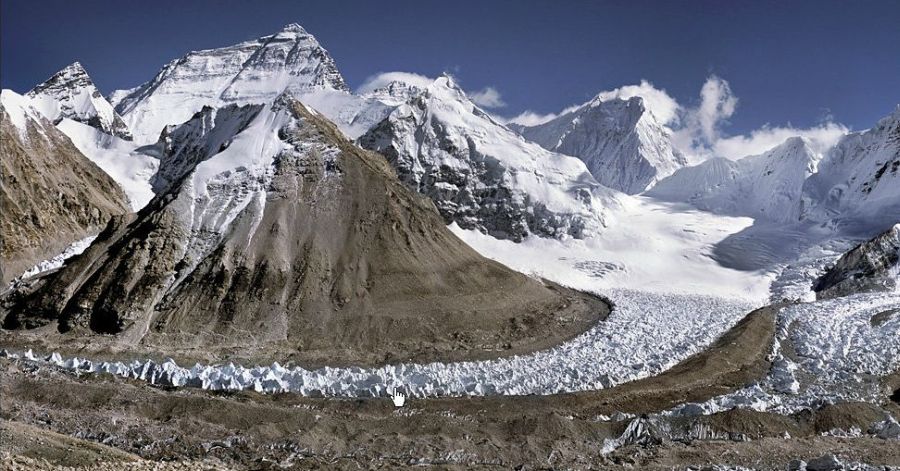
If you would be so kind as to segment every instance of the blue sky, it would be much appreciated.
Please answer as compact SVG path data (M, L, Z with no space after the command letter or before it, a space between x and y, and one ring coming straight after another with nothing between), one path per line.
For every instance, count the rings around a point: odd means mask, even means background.
M712 74L726 81L737 100L736 110L717 124L725 135L747 134L765 125L809 128L831 119L853 129L866 129L900 103L900 11L899 1L661 1L657 2L519 1L266 1L169 1L137 2L6 0L2 1L0 83L22 93L74 60L80 60L103 92L136 86L152 77L163 64L191 50L221 46L268 34L293 21L302 24L330 51L352 88L378 72L405 71L434 76L448 70L471 92L493 86L505 106L492 109L495 114L510 117L529 110L543 115L586 100L599 92L647 80L686 107L700 107L700 89Z

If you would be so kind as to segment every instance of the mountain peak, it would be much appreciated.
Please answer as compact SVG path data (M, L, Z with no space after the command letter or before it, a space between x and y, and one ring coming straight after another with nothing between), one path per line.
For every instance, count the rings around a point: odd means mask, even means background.
M545 123L521 129L521 134L526 138L539 144L548 150L574 156L584 161L594 178L603 185L630 194L640 193L686 164L684 157L672 144L670 132L647 107L644 99L638 96L630 97L607 96L603 92L588 102Z
M430 197L447 222L455 222L463 229L475 229L498 238L519 241L531 235L560 238L580 238L599 233L607 222L609 208L618 205L617 194L597 183L579 159L549 151L524 139L495 120L471 101L450 75L445 74L431 82L422 94L395 109L356 141L360 146L384 154L400 179L410 187Z
M165 126L184 122L205 106L221 107L230 104L260 104L270 102L286 90L297 96L322 91L348 92L349 89L330 55L313 36L298 24L290 23L274 34L230 46L192 52L164 66L153 79L122 96L115 108L133 128L140 142L153 142Z
M107 133L125 139L131 139L131 134L121 117L116 114L112 106L101 94L80 62L76 61L57 72L46 81L36 86L26 94L34 107L55 124L65 118L86 124Z
M461 89L453 77L453 76L445 72L433 82L433 85L438 87L447 88L453 90L461 91Z
M56 313L59 328L119 334L115 341L143 345L162 339L156 346L164 349L169 335L193 335L209 350L225 344L303 359L338 357L360 362L378 360L396 352L397 345L422 345L420 352L431 352L435 331L460 332L459 339L451 339L452 347L483 351L483 340L520 342L534 336L541 323L558 322L546 314L569 300L559 291L478 255L448 229L432 204L401 185L383 157L360 149L344 138L332 123L283 94L276 103L210 108L172 130L172 142L160 149L162 161L183 167L169 175L184 184L164 185L158 198L131 219L116 219L83 257L76 258L54 274L45 292L22 302L48 307L44 310L17 307L4 326L46 325L51 317L37 319L28 312ZM513 323L529 322L530 329L507 329L511 313L520 313ZM78 309L63 310L72 298L80 301ZM374 331L379 332L378 342L361 342ZM210 281L224 287L220 290L207 289ZM55 190L41 193L55 198ZM153 331L144 328L153 319Z
M83 65L79 61L75 61L59 71L57 74L70 73L76 75L88 75Z
M786 139L779 147L784 150L800 150L806 147L809 147L810 142L805 138L801 136L794 136Z
M94 87L93 82L80 62L76 61L59 70L44 82L36 86L25 95L31 96L51 88L67 87L70 88L88 86Z
M289 23L282 28L281 31L284 32L308 33L307 32L300 24L296 23Z

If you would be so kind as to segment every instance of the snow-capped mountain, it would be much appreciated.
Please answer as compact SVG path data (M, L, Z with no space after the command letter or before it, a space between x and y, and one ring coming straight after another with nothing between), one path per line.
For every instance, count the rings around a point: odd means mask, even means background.
M696 166L683 168L658 183L648 191L647 195L669 201L687 202L701 209L725 215L746 216L779 222L797 222L802 214L802 190L804 182L815 172L821 157L812 148L805 138L793 137L765 153L733 161L722 158L712 158Z
M277 33L227 47L192 52L168 64L150 81L132 90L118 91L110 95L116 110L121 114L140 143L154 143L165 126L184 122L205 106L219 107L231 104L268 103L286 90L298 97L309 92L327 90L346 92L348 89L332 58L314 37L297 24L289 24Z
M819 299L825 299L870 291L895 291L900 285L900 239L900 222L888 230L848 251L821 277L817 280L813 288Z
M69 139L39 112L32 107L29 99L9 90L3 90L0 95L0 207L0 283L5 283L35 264L58 254L70 244L100 231L112 216L126 213L128 209L126 197L111 178L78 151Z
M17 300L5 321L7 327L33 327L59 320L61 330L79 327L116 335L122 346L144 345L166 350L188 347L262 349L284 355L322 351L325 359L339 352L351 362L367 358L363 354L377 352L379 361L396 348L406 352L458 334L453 345L480 349L514 318L535 315L564 301L560 294L538 282L478 255L450 232L430 202L402 185L382 157L354 146L334 125L286 94L267 105L228 105L217 109L206 107L187 122L165 133L174 141L164 147L163 166L178 169L167 174L159 196L138 214L109 228L80 256L43 280L41 285Z
M804 217L815 221L828 221L844 230L865 234L872 231L883 231L888 225L900 220L900 105L893 113L882 119L871 129L861 132L855 132L843 137L836 146L827 152L818 167L818 172L806 181L803 187L804 196L807 201Z
M455 222L464 228L481 230L497 237L520 241L529 234L553 237L582 237L597 233L607 223L609 207L617 204L617 193L597 183L582 162L575 158L551 152L523 138L497 122L473 103L449 76L443 76L423 90L412 90L412 98L392 111L384 120L358 139L360 146L382 153L395 168L401 180L410 187L431 198L447 222Z
M98 90L80 62L74 62L31 90L26 94L32 105L55 124L65 118L88 125L108 134L127 140L132 138L130 131L122 119Z
M648 195L670 201L688 202L699 208L723 214L747 216L778 222L806 222L819 225L828 232L838 232L847 236L868 238L900 220L900 107L867 131L851 133L841 138L837 144L822 155L817 154L803 138L795 137L761 155L748 157L733 162L720 158L710 159L696 166L683 168L660 182L648 191Z
M512 125L511 127L528 139L539 144L548 150L574 156L584 161L592 175L603 185L630 194L640 193L686 164L686 158L672 146L670 131L659 122L640 97L603 99L599 96L589 102L548 122L539 125L527 127Z

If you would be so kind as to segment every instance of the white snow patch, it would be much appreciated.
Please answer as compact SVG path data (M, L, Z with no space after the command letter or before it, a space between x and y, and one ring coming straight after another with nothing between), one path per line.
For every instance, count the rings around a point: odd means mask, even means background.
M63 252L49 259L40 262L27 270L11 282L10 286L18 282L26 280L44 272L61 267L67 259L80 254L84 252L91 244L95 240L97 236L93 235L77 241L68 246Z
M27 123L29 119L33 120L38 123L40 123L39 113L33 108L29 99L9 89L3 89L0 93L0 103L6 111L9 116L11 124L15 127L23 139L27 138Z
M516 270L552 280L579 289L603 293L612 287L662 293L687 294L705 294L762 304L768 297L768 288L774 273L743 271L722 267L710 256L714 244L752 224L752 219L740 217L724 217L693 209L686 204L668 203L645 197L622 198L622 207L610 215L616 222L605 229L600 236L579 240L560 240L531 237L520 243L497 239L473 230L463 230L453 223L450 227L454 233L484 256L494 259Z
M157 158L140 152L138 145L103 132L85 124L65 118L57 126L73 143L82 153L103 170L123 189L129 199L132 209L136 212L145 206L155 196L149 180L156 172L160 163Z

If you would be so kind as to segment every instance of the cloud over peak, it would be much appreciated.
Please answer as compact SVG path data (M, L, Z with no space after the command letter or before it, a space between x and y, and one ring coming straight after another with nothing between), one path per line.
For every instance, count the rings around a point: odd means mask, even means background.
M481 107L488 108L498 108L506 106L506 104L502 99L501 95L496 88L489 86L479 91L466 93L472 102Z
M636 85L628 85L611 90L600 92L597 96L600 100L605 101L617 98L625 100L635 97L640 97L643 99L645 106L657 119L661 123L667 125L673 125L679 122L679 113L681 108L675 99L668 94L665 90L656 88L653 84L646 80L641 80L640 84Z
M369 93L377 89L382 88L393 82L403 82L418 87L423 88L427 87L433 83L435 79L420 74L407 72L395 71L390 72L380 72L366 78L356 91L358 93Z

